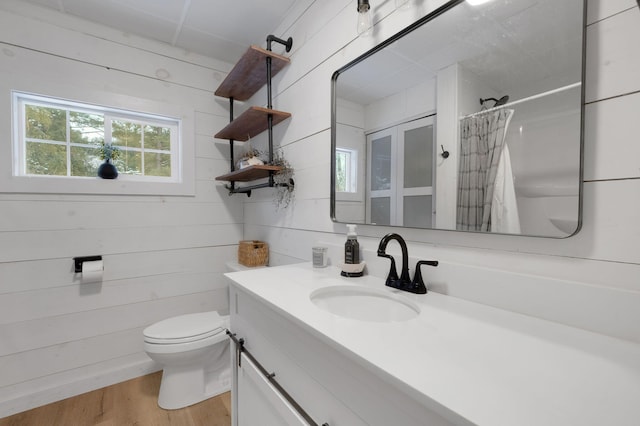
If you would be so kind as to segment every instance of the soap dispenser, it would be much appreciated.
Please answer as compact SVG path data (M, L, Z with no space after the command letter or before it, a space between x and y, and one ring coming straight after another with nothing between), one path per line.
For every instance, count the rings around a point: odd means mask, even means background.
M345 249L344 264L360 264L359 251L359 244L357 240L356 229L356 224L348 224L347 240L345 244Z

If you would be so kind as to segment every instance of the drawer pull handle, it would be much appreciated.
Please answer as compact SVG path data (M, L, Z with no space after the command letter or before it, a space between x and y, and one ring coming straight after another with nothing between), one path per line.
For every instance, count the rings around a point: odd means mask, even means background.
M237 339L236 334L227 330L226 333L236 346L236 354L238 361L238 365L240 368L240 353L244 353L249 359L266 378L309 424L311 426L319 426L295 400L275 379L276 374L275 372L269 373L252 355L244 346L245 342L244 338ZM322 426L329 426L329 423L323 423Z

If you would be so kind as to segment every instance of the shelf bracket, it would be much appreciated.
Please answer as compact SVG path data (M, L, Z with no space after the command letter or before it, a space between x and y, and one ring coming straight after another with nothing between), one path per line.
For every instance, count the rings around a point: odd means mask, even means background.
M271 43L274 42L274 41L281 44L285 46L286 53L290 51L292 47L293 41L292 37L289 37L286 41L277 37L273 35L268 35L266 39L267 43L267 50L272 52Z
M276 183L271 181L259 184L247 186L236 188L233 186L233 182L229 185L224 185L229 191L229 195L241 193L245 193L249 198L251 195L251 191L255 189L265 188L272 187L284 187L289 188L290 191L294 189L295 185L294 179L290 178L288 183Z

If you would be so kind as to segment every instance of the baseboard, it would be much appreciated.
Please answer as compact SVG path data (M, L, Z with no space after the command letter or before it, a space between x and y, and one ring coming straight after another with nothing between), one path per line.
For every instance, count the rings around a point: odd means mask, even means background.
M9 416L44 405L134 378L161 370L160 366L155 363L145 354L141 353L78 369L61 373L12 386L1 390L0 395L0 418Z

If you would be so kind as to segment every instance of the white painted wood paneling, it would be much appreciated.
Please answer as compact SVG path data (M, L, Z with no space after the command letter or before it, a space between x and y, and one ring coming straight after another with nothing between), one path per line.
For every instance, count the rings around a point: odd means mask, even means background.
M640 109L640 92L626 96L618 97L597 102L587 105L585 109L584 164L584 180L596 180L630 178L640 178L640 144L631 142L637 138L637 113Z
M141 338L142 327L121 332L93 337L63 344L41 348L23 353L14 354L3 357L3 374L0 380L0 386L7 386L40 377L88 365L96 364L104 361L137 353L142 351L143 342Z
M235 244L241 239L242 229L241 224L228 224L196 226L168 225L164 227L125 227L118 229L56 230L7 232L0 235L0 244L12 249L0 254L0 262L20 261L65 256L69 258L91 254L107 254L122 253L125 246L127 252L134 252L211 246L213 241L223 245ZM117 208L111 207L106 214L117 214ZM61 246L61 242L68 243Z
M634 0L587 0L587 24L591 24L600 20L605 19L613 15L631 8L637 7L637 2Z
M227 309L224 294L224 277L220 275L218 279L222 287L206 293L184 294L176 297L168 297L150 300L146 302L119 305L92 310L91 315L87 316L85 312L75 311L69 314L53 316L43 323L39 318L0 326L1 332L6 339L0 347L0 356L27 351L117 332L134 327L144 327L166 318L173 316L196 312L219 310L223 312ZM203 294L209 296L204 299ZM190 278L184 277L185 281Z
M62 15L48 12L36 19L23 17L33 9L10 0L0 7L0 95L7 100L12 89L148 112L150 106L162 104L191 113L191 133L184 135L193 148L187 163L195 175L195 197L70 194L62 194L0 193L0 407L0 417L159 369L143 352L141 329L154 322L175 315L209 310L228 311L227 288L221 274L226 270L225 262L236 259L237 241L243 238L243 201L222 191L213 178L228 171L227 153L214 142L213 133L228 120L227 103L216 102L212 93L230 66L214 59L187 55L182 51L91 25ZM103 283L82 284L72 269L72 256L103 254L105 269ZM10 159L10 102L1 103L0 134L3 158ZM2 173L10 173L10 167L2 167Z
M66 202L31 200L33 201L5 201L0 207L0 217L7 219L0 224L0 231L45 231L53 229L62 230L107 229L122 228L122 217L127 217L126 228L147 227L164 227L168 224L178 224L185 226L232 224L241 222L241 211L236 205L231 209L223 203L168 203L152 215L146 209L157 203L135 200L119 203L113 209L109 200L97 202L90 201ZM203 179L216 171L206 160L197 159L198 172L207 173ZM107 215L97 224L95 218L106 212L112 213L117 210L117 215ZM54 224L52 218L57 218Z
M640 73L640 51L637 47L637 42L640 38L639 12L638 8L633 8L602 20L588 27L586 32L587 42L585 89L585 97L587 103L615 96L623 95L640 90L640 82L637 77Z
M204 56L182 49L178 49L165 43L145 38L101 25L95 22L82 20L70 14L63 14L51 9L38 7L21 0L3 0L0 8L18 15L34 17L44 22L51 23L59 27L68 29L85 34L89 34L100 39L110 40L116 43L142 50L156 53L175 58L181 61L221 70L226 73L231 69L232 65L214 58Z
M3 13L0 17L0 39L5 43L39 51L71 60L135 74L184 86L202 88L209 86L211 90L216 83L213 73L222 71L183 62L154 52L138 49L123 49L123 44L85 34L83 38L79 40L77 30L68 30L42 21L29 18L16 19L16 16L10 13ZM42 34L55 34L55 37L43 37Z
M107 282L79 284L29 292L30 291L0 295L0 304L5 307L0 315L0 325L10 324L15 322L46 318L78 312L89 312L94 310L134 303L142 303L157 299L176 297L181 295L202 293L224 288L224 283L221 279L221 274L183 274L155 276L120 280ZM53 299L57 303L50 303Z

